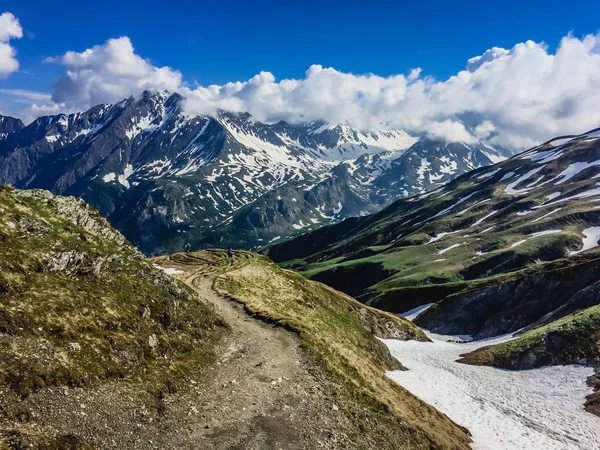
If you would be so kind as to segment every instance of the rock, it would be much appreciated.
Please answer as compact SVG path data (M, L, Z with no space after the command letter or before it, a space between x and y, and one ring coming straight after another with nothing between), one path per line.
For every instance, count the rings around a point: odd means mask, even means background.
M41 222L26 216L19 220L19 230L24 233L31 234L41 234L48 233L51 229L51 227Z
M80 344L76 342L71 342L73 343L69 343L68 346L69 350L74 351L72 352L77 352L81 351L81 346Z
M156 337L157 336L153 334L149 336L148 340L148 344L152 350L155 350L157 348L158 344L158 338Z
M102 217L95 209L87 205L83 200L73 197L66 197L56 196L45 190L35 189L28 191L21 191L20 195L35 197L46 201L48 205L52 206L58 213L74 224L83 228L91 234L106 240L112 240L120 244L124 244L127 240L123 235L111 227L107 220Z
M334 411L338 411L339 409L337 405L335 404L332 405L332 410Z

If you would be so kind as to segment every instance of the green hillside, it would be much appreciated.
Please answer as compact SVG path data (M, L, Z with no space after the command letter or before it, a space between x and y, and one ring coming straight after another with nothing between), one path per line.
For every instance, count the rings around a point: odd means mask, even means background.
M519 329L541 319L563 305L573 294L598 280L593 271L600 232L599 188L597 184L600 173L600 142L595 132L572 139L557 139L493 166L471 172L430 193L398 201L379 213L346 221L267 248L262 251L282 265L354 296L365 303L396 313L400 313L424 304L440 302L417 319L418 324L437 332L485 337ZM544 288L549 286L541 275L553 270L556 261L563 270L583 264L590 269L570 284L571 295L545 303L534 296L519 304L532 310L512 321L513 311L504 303L510 298L495 291L491 286L520 286L521 291L536 292L531 287ZM463 299L477 296L478 311L465 305L475 303ZM560 285L560 277L553 271L552 280Z

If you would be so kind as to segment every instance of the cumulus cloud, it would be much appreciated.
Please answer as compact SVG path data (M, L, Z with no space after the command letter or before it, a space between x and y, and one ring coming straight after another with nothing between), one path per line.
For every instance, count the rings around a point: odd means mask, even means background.
M408 80L411 81L416 80L420 75L422 71L422 68L415 68L411 70L408 76Z
M16 57L16 51L9 43L10 40L16 38L21 38L23 35L23 31L18 19L11 12L5 12L0 15L0 78L4 78L19 69L19 63Z
M489 62L507 55L511 53L507 50L502 48L497 47L493 47L493 48L486 50L482 55L471 58L467 61L466 71L473 72L487 62Z
M600 126L600 51L600 33L579 39L571 35L564 36L555 54L549 53L546 44L529 41L515 45L512 49L493 48L469 60L464 70L444 81L421 77L420 71L413 70L408 77L401 75L382 77L373 74L356 75L314 65L306 73L304 78L276 81L271 73L262 73L247 81L218 86L200 87L187 94L189 111L207 112L219 108L248 111L261 120L272 121L280 119L298 121L322 118L334 122L347 122L355 126L367 128L383 123L414 133L431 135L435 137L471 142L477 139L486 139L494 143L525 148L560 134L582 132Z
M63 65L67 73L57 80L53 87L52 100L57 104L61 104L70 109L85 108L95 104L118 101L130 95L139 93L145 90L169 90L174 91L182 86L182 76L179 72L168 67L156 67L148 61L135 53L132 43L128 37L120 37L86 50L81 53L70 51L59 57L47 58L45 62Z
M52 95L54 103L70 109L82 109L98 103L113 102L146 89L164 89L180 92L188 99L185 106L189 113L213 114L220 109L249 112L258 120L269 122L283 120L294 122L321 119L331 122L342 122L364 129L386 126L403 129L410 133L457 141L472 142L479 139L515 147L527 147L561 134L582 132L600 126L600 42L600 34L578 38L568 34L563 38L554 54L550 53L545 44L528 41L507 49L496 47L468 60L464 70L444 81L423 75L420 68L412 69L407 75L401 74L384 77L373 74L352 74L319 65L311 65L302 78L277 80L270 72L262 72L247 80L218 85L191 87L182 82L182 73L168 67L156 67L149 61L136 54L128 37L113 39L80 53L70 52L48 61L65 66L66 74L55 83Z

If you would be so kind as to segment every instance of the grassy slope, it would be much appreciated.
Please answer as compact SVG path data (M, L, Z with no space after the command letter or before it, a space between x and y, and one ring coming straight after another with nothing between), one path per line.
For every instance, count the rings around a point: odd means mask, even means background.
M498 345L484 347L466 355L459 361L470 364L487 365L510 369L529 369L554 364L589 364L594 365L600 363L600 305L596 305L555 321L547 325L528 331L515 339Z
M188 258L197 258L218 268L222 273L215 279L215 288L223 294L243 303L250 312L297 332L309 352L333 377L351 403L361 405L373 412L369 417L376 421L392 421L394 428L401 430L398 443L403 448L467 448L468 437L462 430L433 408L425 404L385 376L384 371L401 368L400 364L390 355L386 347L373 336L426 340L426 336L410 322L392 315L366 307L355 300L322 284L310 281L295 273L278 267L266 258L244 252L237 252L236 263L233 267L228 267L223 252L201 252L193 255L180 255L181 262Z
M148 368L160 368L158 378L166 382L172 374L176 378L189 364L202 365L213 361L212 345L226 327L220 318L200 301L190 289L158 270L116 232L92 209L79 200L54 197L45 192L18 191L0 185L0 360L0 383L5 384L24 397L35 391L51 385L82 385L104 379L146 373ZM71 210L73 217L58 214L59 210Z
M566 202L552 203L596 187L593 177L597 169L589 169L563 183L556 183L556 177L575 162L596 160L600 140L578 140L561 150L562 156L543 163L541 158L516 157L489 168L484 168L462 176L448 184L443 190L398 201L376 214L346 221L337 225L326 227L284 243L269 246L262 251L284 266L298 271L311 278L348 292L364 301L371 300L372 304L393 311L404 311L416 306L419 300L411 296L397 295L417 289L429 299L425 303L443 298L437 293L454 290L455 284L494 276L537 265L539 261L554 261L581 247L582 230L597 223L600 218L595 196ZM541 169L540 173L516 186L524 192L516 196L507 192L507 186L532 169ZM535 237L517 246L513 245L534 233L558 228L559 233ZM536 188L524 189L539 176L543 177ZM548 145L537 148L537 152L551 152L554 147ZM431 243L431 237L451 232ZM354 276L361 272L362 282ZM440 252L456 245L451 251ZM388 307L394 303L398 306L393 309Z

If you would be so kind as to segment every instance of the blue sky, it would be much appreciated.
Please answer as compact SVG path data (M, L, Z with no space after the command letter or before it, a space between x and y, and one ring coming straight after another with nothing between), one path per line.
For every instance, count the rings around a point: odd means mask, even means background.
M15 115L28 123L41 115L84 110L96 104L115 102L146 89L178 91L188 99L185 106L189 113L212 114L219 109L250 112L257 120L295 122L318 119L369 129L383 124L417 135L427 134L454 141L473 142L477 140L523 148L557 135L584 132L600 124L600 1L448 1L424 0L407 2L361 1L160 1L76 1L0 0L0 114Z
M41 63L45 57L59 55L68 50L82 51L113 37L129 36L138 54L160 66L171 66L181 71L186 80L208 84L247 79L262 70L270 71L278 78L301 77L309 66L316 63L346 72L361 73L371 72L383 76L405 72L414 67L421 67L425 73L442 80L464 68L466 60L494 46L509 48L524 40L544 41L552 48L571 30L578 36L597 32L600 27L600 1L445 1L425 0L405 2L377 1L206 1L152 1L94 2L64 0L59 3L35 0L1 0L0 11L10 11L19 19L28 38L12 41L17 50L22 72L0 81L0 88L18 88L47 91L51 83L63 71L60 67Z

